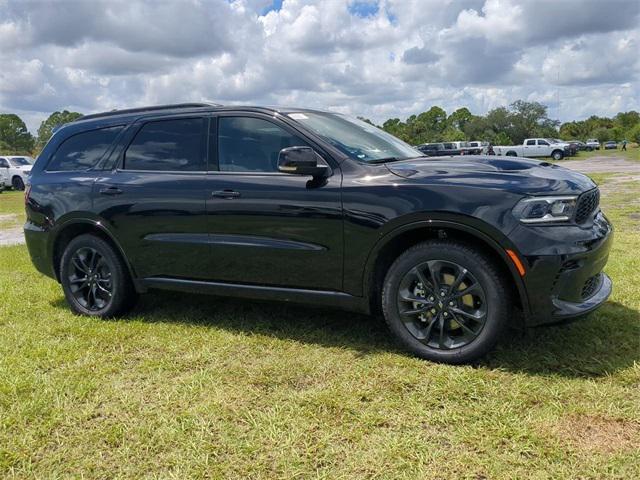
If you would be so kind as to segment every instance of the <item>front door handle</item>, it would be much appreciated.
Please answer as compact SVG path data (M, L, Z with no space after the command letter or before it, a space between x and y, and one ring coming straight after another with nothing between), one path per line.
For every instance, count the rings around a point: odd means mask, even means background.
M120 188L113 186L108 186L110 187L105 187L99 190L99 193L105 195L118 195L123 193L123 192Z
M228 199L237 198L241 196L240 192L229 189L225 189L225 190L216 191L212 193L212 196L216 198L224 198Z

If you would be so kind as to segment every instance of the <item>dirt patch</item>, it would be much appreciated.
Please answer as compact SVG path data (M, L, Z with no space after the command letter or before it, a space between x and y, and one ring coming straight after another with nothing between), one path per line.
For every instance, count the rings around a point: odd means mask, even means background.
M623 158L615 157L601 157L597 156L584 160L571 160L559 162L558 165L584 173L624 173L633 176L640 177L640 163L627 160Z
M18 214L0 214L0 246L21 244L25 243L22 224L21 226Z
M25 243L23 228L19 226L20 227L0 228L0 246L13 245L21 244Z
M581 450L604 453L611 453L636 449L640 442L640 423L631 421L607 418L598 416L582 415L573 415L562 420L554 429L554 433L563 440Z

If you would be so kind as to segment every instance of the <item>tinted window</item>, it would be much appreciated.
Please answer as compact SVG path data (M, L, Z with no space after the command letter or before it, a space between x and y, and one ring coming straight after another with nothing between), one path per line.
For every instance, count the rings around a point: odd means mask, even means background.
M220 171L249 171L272 172L278 171L277 166L278 155L281 149L293 146L307 146L306 142L297 136L293 135L271 122L257 118L245 117L220 117L218 127L218 159Z
M526 145L535 145L536 141L534 140L527 140Z
M549 143L548 142L543 140L539 140L538 142L538 146L539 145L549 146Z
M94 166L100 159L111 145L123 127L120 126L84 132L70 137L61 144L47 166L47 170L52 171L79 171L88 169Z
M173 171L201 171L206 170L206 163L203 138L203 130L204 118L196 119L179 119L151 122L144 125L137 134L125 153L124 168L132 170Z
M7 160L3 158L0 158L0 167L9 167L9 164Z
M31 162L25 157L14 157L8 160L15 166L27 166L31 165Z

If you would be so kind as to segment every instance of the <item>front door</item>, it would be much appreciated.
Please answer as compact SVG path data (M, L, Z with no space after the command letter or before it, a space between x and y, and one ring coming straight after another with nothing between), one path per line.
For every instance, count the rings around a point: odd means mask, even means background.
M210 269L214 280L246 284L293 287L337 291L342 289L343 245L343 226L340 190L342 178L340 169L334 164L332 174L325 182L314 182L311 177L280 173L277 168L278 153L283 147L312 145L287 125L273 118L257 114L235 115L219 115L211 133L211 158L216 159L209 173L210 192L207 201L207 208L211 247Z

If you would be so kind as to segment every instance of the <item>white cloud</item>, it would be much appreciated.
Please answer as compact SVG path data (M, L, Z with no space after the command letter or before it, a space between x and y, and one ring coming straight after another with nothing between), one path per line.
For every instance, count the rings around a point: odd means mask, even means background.
M33 131L51 111L66 108L87 112L155 103L212 100L228 103L287 104L334 109L380 121L393 116L404 117L439 105L450 111L464 105L478 114L521 98L548 102L551 113L565 120L596 114L613 115L619 110L640 109L640 3L636 0L378 0L361 1L347 0L284 0L277 10L269 0L153 1L98 0L90 2L63 0L49 2L0 0L0 110L21 113Z

